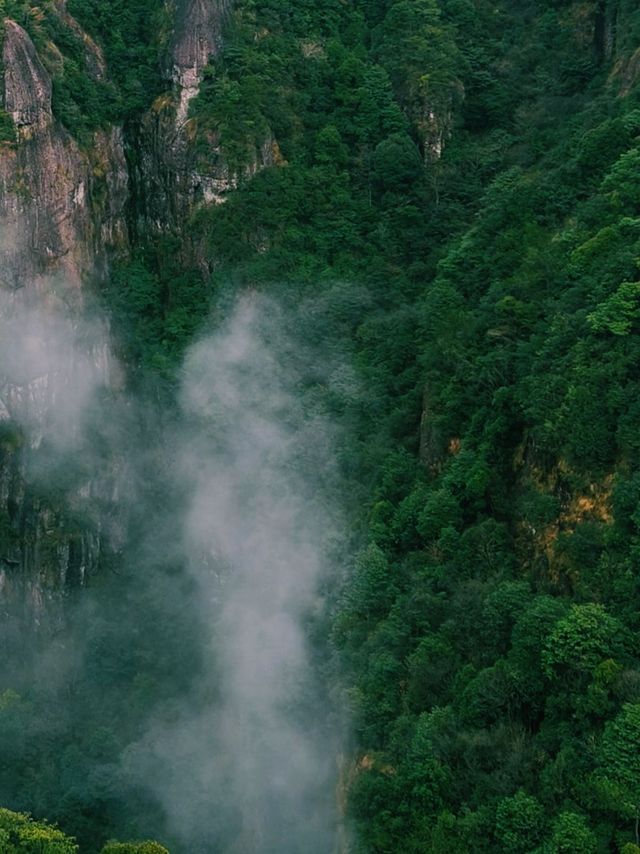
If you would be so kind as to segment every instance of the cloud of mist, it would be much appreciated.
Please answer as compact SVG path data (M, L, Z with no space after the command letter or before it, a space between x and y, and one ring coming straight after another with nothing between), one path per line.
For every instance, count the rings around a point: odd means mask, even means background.
M310 332L306 337L292 334L301 315L254 293L239 299L225 322L193 345L183 363L177 412L167 415L113 387L115 369L105 323L69 310L63 302L0 293L0 421L10 419L22 427L32 452L47 458L31 471L44 480L56 480L56 464L74 454L94 477L68 490L67 501L72 510L78 499L99 506L97 527L113 552L123 552L123 597L127 597L127 579L134 576L159 614L175 622L166 630L197 636L198 656L181 697L150 709L141 735L125 749L113 778L149 792L163 807L169 832L181 854L326 854L334 849L338 818L335 804L336 762L340 735L334 729L308 626L323 617L322 582L331 571L330 547L342 535L336 493L335 426L320 406L305 405L319 387L351 394L354 376L339 354L322 353L322 314L316 303L303 306ZM113 618L100 612L100 592L88 591L72 612L74 622L43 655L35 671L61 684L83 678L96 653L86 642L98 622ZM110 630L116 646L136 639L136 619L149 619L125 603ZM169 565L184 566L192 585L179 584L163 569ZM137 544L126 541L135 529Z
M175 832L196 851L210 851L213 838L222 852L328 852L333 849L336 823L334 792L336 743L328 725L326 704L317 689L305 621L320 609L319 585L327 569L328 544L336 532L334 514L328 511L321 484L334 464L330 452L334 429L326 418L305 413L299 388L304 374L284 330L286 317L274 303L254 295L241 299L224 327L196 344L185 359L181 397L184 420L175 476L189 487L182 546L199 589L199 605L215 667L216 702L192 715L186 707L177 723L158 725L130 755L131 764L153 779L170 815Z
M61 299L33 300L25 289L14 292L0 292L0 420L11 420L23 427L31 444L37 447L45 436L49 442L61 449L69 448L82 437L95 395L99 388L108 386L111 363L106 326L96 320L91 321L76 314L75 319Z

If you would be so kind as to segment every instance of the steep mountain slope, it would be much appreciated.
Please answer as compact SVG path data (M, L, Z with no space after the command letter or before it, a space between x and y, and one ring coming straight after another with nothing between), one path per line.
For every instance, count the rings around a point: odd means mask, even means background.
M2 502L0 548L4 602L16 616L25 613L28 625L45 617L45 605L54 589L79 583L97 569L99 535L86 513L83 526L65 519L57 500L49 501L28 483L36 449L51 425L47 425L47 409L57 396L72 412L74 395L64 390L70 385L77 384L77 395L82 396L83 374L89 370L106 377L112 372L103 334L98 331L82 365L61 344L61 334L73 335L84 298L81 284L90 275L104 276L108 257L128 253L128 232L125 215L129 192L122 131L113 126L99 128L82 147L54 114L55 70L65 61L55 45L45 39L43 24L31 19L33 35L40 44L46 67L29 34L19 23L7 18L3 24L3 140L0 152L0 196L3 364L0 415L3 439L0 487ZM59 4L50 12L57 27L70 27L70 39L82 44L82 58L98 82L105 74L102 52L87 36L84 41L78 25ZM69 306L68 329L61 331L59 312L61 301ZM33 431L27 442L15 427L21 420L29 422ZM83 503L76 492L76 505ZM15 370L6 368L13 361Z
M340 478L321 496L343 507L350 530L308 629L336 717L349 713L337 798L346 819L337 847L362 852L634 852L638 847L640 696L638 632L638 419L640 16L632 0L557 0L540 3L473 0L283 0L177 3L174 18L163 4L72 0L34 6L6 3L0 206L23 242L3 240L3 282L52 294L51 276L59 272L77 293L79 280L108 313L124 377L108 379L113 401L125 386L154 407L124 425L117 442L143 448L148 430L172 427L138 472L127 546L98 545L110 498L98 484L113 481L114 455L101 456L71 540L52 532L50 495L35 513L24 508L30 451L6 413L0 458L4 571L11 602L23 585L63 592L92 576L84 601L65 601L56 624L74 623L92 650L70 680L57 676L34 690L33 675L8 666L5 687L17 691L0 708L7 732L24 729L38 749L11 740L0 796L8 807L48 814L93 852L112 834L158 835L177 851L263 849L238 832L239 816L225 806L221 828L177 835L166 793L160 780L145 788L121 770L157 709L175 718L181 695L201 709L222 702L204 676L202 628L188 616L197 596L169 544L176 536L170 482L150 474L184 425L173 421L181 354L206 323L224 321L237 294L267 292L279 302L291 341L277 358L294 364L301 408L339 425ZM140 521L156 505L167 560L149 562ZM54 518L66 519L81 485L72 479ZM53 571L26 531L38 529L35 542L57 543ZM66 709L65 723L53 728L44 708L51 701ZM148 569L133 578L118 574L137 561ZM279 850L299 851L294 831ZM73 753L75 738L83 743L88 762Z
M224 56L193 115L211 121L239 155L257 126L273 129L283 162L239 190L224 207L197 218L221 267L218 277L249 283L294 280L301 294L337 279L355 281L367 291L343 287L352 303L338 315L352 344L366 390L357 407L336 400L358 438L345 453L353 491L368 506L368 538L334 623L334 640L348 668L359 758L345 772L347 796L363 850L608 850L634 841L632 765L621 758L632 745L637 708L636 579L634 542L637 289L633 179L637 140L637 14L631 5L567 3L545 7L399 3L361 6L361 18L300 11L299 19L273 3L264 20L240 5L232 33L239 47ZM425 136L425 117L440 123L443 153ZM221 105L228 92L248 107L242 116ZM368 52L358 52L358 25ZM265 32L257 50L253 32Z
M205 4L181 4L172 36L149 32L163 60L152 86L159 92L163 84L173 87L165 99L163 122L156 126L157 110L141 113L147 102L132 82L112 81L103 49L84 31L62 1L36 8L17 2L8 10L26 26L6 17L3 26L4 133L0 158L1 267L4 290L3 315L14 318L13 332L25 336L24 326L35 326L37 312L46 326L47 304L53 313L68 315L70 336L77 334L82 308L95 299L95 285L107 281L112 265L130 258L139 234L181 234L190 209L196 204L194 194L199 177L192 171L189 145L179 116L166 118L167 104L180 104L179 113L197 92L201 68L215 47L223 9ZM100 533L75 530L69 540L62 534L54 549L39 548L42 530L66 527L56 508L27 506L25 474L29 464L20 442L13 442L11 421L25 418L25 400L31 413L45 420L48 406L77 370L72 357L61 371L57 363L57 335L50 329L39 364L26 369L20 382L5 376L0 413L7 427L1 489L6 540L0 549L4 560L5 595L17 586L22 601L26 584L31 590L35 617L40 618L38 603L52 591L97 570ZM119 370L110 362L104 332L98 334L87 354L92 370L114 388L120 383ZM119 58L118 72L146 82L149 60L143 45L134 43L138 53ZM81 3L77 11L90 18L93 10ZM46 428L44 421L36 432L36 443ZM7 572L20 565L20 572Z

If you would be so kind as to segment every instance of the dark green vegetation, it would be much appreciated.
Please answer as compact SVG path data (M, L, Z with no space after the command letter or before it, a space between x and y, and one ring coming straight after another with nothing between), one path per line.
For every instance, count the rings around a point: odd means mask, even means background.
M74 841L59 830L43 822L36 822L26 815L12 812L5 809L0 809L0 844L3 854L77 854L78 848ZM128 843L111 842L106 844L100 854L169 854L165 848L154 842Z
M364 400L346 412L352 431L346 473L367 510L365 545L335 617L333 632L354 712L356 753L349 802L362 850L379 852L608 851L636 842L640 673L638 666L638 377L640 304L637 183L640 124L632 54L640 36L640 17L629 4L615 9L590 3L512 4L397 2L341 5L244 4L232 23L230 43L193 110L201 133L214 128L238 164L269 127L278 141L281 164L249 180L221 209L204 211L198 220L224 278L250 286L293 280L306 295L340 279L353 304L341 321L360 372ZM616 45L601 34L619 16ZM446 138L443 158L432 151L440 132Z
M344 776L359 852L465 854L640 852L640 607L640 275L640 16L631 0L545 2L465 0L264 0L240 0L227 28L226 45L191 109L200 156L206 163L213 134L241 184L222 207L202 209L189 224L215 270L211 282L164 265L158 246L141 246L139 256L116 272L106 294L129 363L170 382L181 353L207 314L209 301L246 288L264 289L292 302L327 295L329 306L319 332L356 365L361 391L356 400L327 394L324 406L349 432L340 450L358 555L352 576L333 603L331 638L340 672L331 675L353 713L352 766ZM33 709L38 697L6 697L0 708L9 756L2 792L19 777L19 804L58 821L91 843L121 825L147 836L163 825L159 807L94 770L113 764L152 704L182 692L181 678L195 672L190 639L155 637L148 619L132 638L119 636L110 621L123 604L117 577L106 585L111 609L97 621L89 674L78 688L88 714L61 733ZM56 109L72 130L140 109L153 56L153 15L140 4L74 2L69 7L102 42L113 72L110 113L92 109L93 84L74 85L74 63L60 81ZM250 177L247 168L266 139L274 164ZM160 588L149 613L166 609ZM159 662L153 654L157 643L172 653ZM77 725L86 744L74 755Z
M127 263L116 265L110 280L104 291L104 299L118 333L118 346L124 361L136 368L131 373L131 381L136 382L160 377L164 380L171 380L185 348L208 317L213 288L197 270L182 269L176 238L164 238L155 242Z
M92 132L112 122L125 122L131 120L148 105L150 96L162 90L158 66L166 41L169 22L168 9L156 0L138 0L134 3L118 0L103 3L98 0L70 0L66 4L49 0L37 5L21 0L0 0L0 19L11 17L29 32L53 80L53 111L56 116L81 144L89 141ZM89 30L97 42L85 42L81 32L69 23L69 14L90 23ZM0 116L0 132L4 142L5 124Z

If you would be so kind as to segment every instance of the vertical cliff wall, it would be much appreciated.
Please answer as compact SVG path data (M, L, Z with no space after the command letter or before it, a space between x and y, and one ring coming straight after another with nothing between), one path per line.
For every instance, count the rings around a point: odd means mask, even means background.
M3 606L16 620L39 623L46 611L54 622L61 616L52 605L58 591L83 584L97 566L100 540L98 524L72 522L97 486L89 482L76 485L54 498L34 471L47 454L42 449L57 418L64 414L68 440L80 429L73 419L88 371L108 384L111 367L104 328L93 327L82 353L73 345L84 300L83 284L89 277L105 275L109 257L128 250L128 230L125 217L129 186L121 128L113 127L96 131L90 143L82 148L52 113L52 79L27 32L14 20L4 20L2 48L4 131L0 154L0 400L0 591ZM79 27L61 6L67 26Z
M174 31L162 72L167 86L167 92L158 98L144 117L132 140L132 177L135 187L138 233L153 237L165 234L185 234L185 225L192 210L198 205L218 201L231 184L225 165L218 165L204 171L194 146L194 124L188 117L190 103L198 95L205 67L220 50L222 23L230 5L229 0L181 0L176 6ZM193 249L186 240L186 263L193 262Z
M53 499L34 474L52 424L66 406L65 391L73 387L79 373L90 371L92 388L115 389L120 372L111 357L105 326L82 327L90 290L106 278L113 260L126 260L134 248L169 235L176 236L185 267L204 267L203 255L190 239L187 224L197 206L218 203L234 183L216 149L205 158L196 155L193 121L189 119L190 102L198 95L205 68L221 49L221 31L231 0L177 0L172 29L157 70L167 89L140 117L130 115L125 126L100 122L91 132L71 133L56 116L54 92L57 78L69 60L37 24L33 34L10 18L2 23L0 130L0 334L15 338L16 352L28 352L28 335L35 335L45 349L27 371L17 371L5 365L7 351L0 342L0 521L0 603L20 621L38 622L71 587L84 584L99 567L102 521L94 510L97 496L108 505L113 491L110 468L76 480L72 476ZM68 12L65 0L56 0L45 12L56 19L54 32L68 34L82 52L83 74L100 83L109 79L109 67L101 49ZM67 421L70 432L77 431L76 453L82 446L81 428ZM60 359L61 338L68 347Z
M0 275L5 286L15 290L27 287L42 289L53 275L62 278L66 284L78 287L88 274L104 269L108 252L126 251L128 239L125 215L129 186L121 129L115 127L95 132L91 146L82 150L74 139L54 117L52 111L52 81L28 34L15 21L5 20L2 56L4 75L3 108L15 127L13 139L5 137L0 152L0 224L2 232L0 247Z

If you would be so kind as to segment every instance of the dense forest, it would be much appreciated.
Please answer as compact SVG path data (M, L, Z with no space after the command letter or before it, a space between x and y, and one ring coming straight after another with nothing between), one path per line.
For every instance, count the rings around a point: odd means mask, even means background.
M236 0L226 14L220 51L207 66L199 93L189 104L188 133L200 169L223 165L231 179L223 204L201 205L175 233L146 231L133 201L134 242L130 254L113 262L108 280L89 283L95 301L109 318L128 393L147 406L144 421L123 420L117 441L144 446L146 432L161 421L164 439L139 474L140 503L158 507L158 525L171 540L171 483L153 472L183 426L177 413L184 354L205 330L226 323L238 294L262 294L280 307L288 337L277 357L296 367L295 390L305 414L334 424L336 466L316 490L343 519L319 609L306 619L315 676L304 703L327 706L327 729L340 730L339 839L336 850L365 854L595 854L640 852L640 13L631 0ZM38 647L3 669L0 700L0 849L9 853L73 854L117 854L230 852L229 815L211 833L185 842L168 820L164 801L128 776L121 760L155 711L188 696L196 707L217 702L215 684L204 684L199 622L183 606L198 594L173 552L151 561L134 507L128 548L105 555L90 590L72 590L67 608L88 652L70 685L50 670ZM69 0L68 9L104 51L109 76L92 79L76 32L63 27L51 4L3 1L0 8L28 30L37 46L56 45L53 112L81 145L108 122L122 124L133 164L144 111L162 111L169 10L158 0ZM292 836L251 851L304 853ZM0 425L0 448L21 442L15 428ZM112 838L157 839L158 843L113 843ZM0 516L0 544L13 535ZM11 135L10 119L2 113L0 131Z

